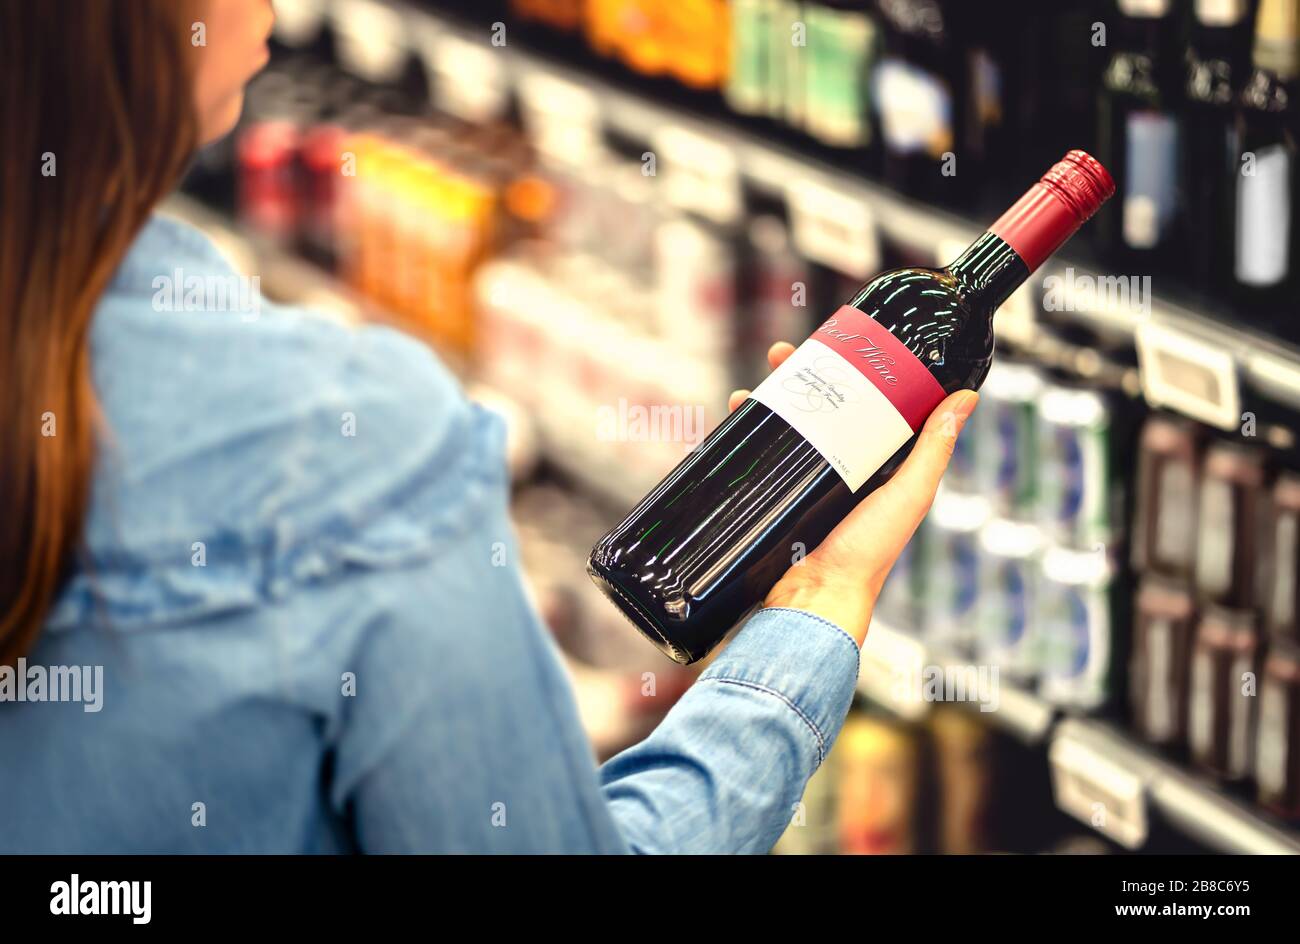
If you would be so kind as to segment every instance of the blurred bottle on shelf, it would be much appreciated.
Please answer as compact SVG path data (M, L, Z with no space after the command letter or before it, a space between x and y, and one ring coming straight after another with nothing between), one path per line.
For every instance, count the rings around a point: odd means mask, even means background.
M1249 67L1251 8L1250 0L1194 0L1191 41L1187 50L1184 90L1186 99L1185 122L1186 143L1183 149L1189 270L1202 288L1219 293L1227 289L1232 269L1232 252L1225 236L1233 231L1231 207L1235 159L1239 150L1235 120L1236 103Z
M1122 19L1112 27L1109 43L1113 51L1105 71L1098 106L1098 159L1112 169L1118 188L1117 199L1099 212L1095 231L1101 248L1110 262L1141 273L1174 268L1181 257L1180 234L1179 153L1184 143L1178 117L1181 96L1179 36L1172 0L1116 0Z
M647 76L671 76L684 84L697 89L720 89L726 78L730 35L729 20L730 10L726 0L682 0L668 5L650 0L588 0L585 6L585 29L589 44L599 54L617 58L636 71Z
M1254 719L1261 655L1255 615L1249 611L1233 610L1211 605L1203 612L1193 645L1188 713L1188 738L1193 762L1222 779L1232 781L1246 779L1253 773Z
M1143 577L1134 604L1134 622L1129 674L1130 709L1134 727L1147 742L1164 747L1179 747L1186 743L1192 645L1196 629L1196 616L1192 594L1179 582L1157 575Z
M1261 564L1258 570L1259 579L1258 598L1263 615L1264 630L1269 641L1300 645L1300 475L1289 471L1280 474L1270 493L1263 518Z
M1300 821L1300 648L1289 642L1274 642L1264 662L1259 700L1259 713L1254 772L1260 802L1276 814L1293 821Z
M1200 448L1200 435L1195 423L1168 415L1158 413L1148 419L1141 432L1137 468L1137 490L1132 531L1132 560L1135 570L1144 573L1159 573L1191 582L1197 543L1196 522Z
M778 0L733 0L731 7L730 30L730 59L724 94L729 107L741 115L765 115L775 110L774 98L782 91L773 76L775 68L773 33Z
M1300 330L1295 320L1296 300L1300 295L1300 241L1294 231L1300 216L1300 181L1297 177L1300 142L1300 15L1300 0L1260 0L1252 58L1253 67L1240 94L1236 130L1238 149L1233 161L1233 211L1232 274L1236 293L1251 317L1292 341L1300 340Z
M295 124L282 120L267 120L248 125L240 135L237 147L237 158L239 171L238 212L241 223L252 232L277 243L289 244L297 230L299 201L297 189L297 165L300 131Z
M970 713L958 708L938 707L928 718L928 727L934 747L938 820L937 828L938 850L941 854L967 855L985 852L992 848L991 809L993 804L994 776L993 738L989 727Z
M1015 1L1006 6L1006 19L991 17L984 6L951 0L877 0L878 20L883 32L883 50L873 78L872 98L880 126L885 182L910 196L952 207L970 206L981 194L990 168L1012 157L1008 141L1013 83L1020 81L1018 45L1026 27L1025 6Z
M1201 599L1229 607L1245 609L1255 606L1260 526L1266 480L1265 457L1263 451L1228 442L1216 442L1205 451L1200 479L1194 576L1194 588Z
M937 0L876 0L883 37L883 51L873 77L871 99L877 111L883 151L883 176L889 185L913 197L931 200L947 206L961 206L967 197L966 177L957 178L952 172L959 132L957 123L964 113L957 98L966 88L952 22L945 16L949 9Z
M836 741L840 851L849 855L907 854L919 851L918 822L925 812L921 800L923 789L921 741L912 728L874 716L850 714Z
M870 76L877 54L877 32L863 2L852 0L821 0L805 4L804 14L807 32L805 87L804 128L810 135L828 145L845 148L867 148L873 141L871 109L869 105Z

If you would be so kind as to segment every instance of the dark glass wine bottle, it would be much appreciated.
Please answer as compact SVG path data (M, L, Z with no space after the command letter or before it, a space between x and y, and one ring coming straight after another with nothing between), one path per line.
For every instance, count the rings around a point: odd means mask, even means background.
M1295 342L1300 342L1295 312L1300 289L1300 243L1294 230L1300 223L1300 43L1300 0L1262 0L1257 17L1252 70L1241 93L1236 127L1239 151L1234 157L1232 194L1233 214L1231 257L1233 288L1243 311L1255 322Z
M1236 101L1250 64L1250 28L1248 0L1195 0L1191 43L1187 51L1184 169L1188 199L1185 206L1188 240L1186 260L1192 281L1209 291L1222 292L1228 287L1231 268L1231 187L1234 179L1233 164L1239 150L1234 115Z
M915 434L947 393L981 385L994 354L993 315L1000 304L1114 192L1114 182L1100 163L1082 151L1071 151L947 268L904 268L876 276L830 317L701 444L594 547L587 568L597 583L647 637L674 659L687 664L704 656L752 606L760 601L785 570L816 546L859 500L888 480L908 453Z
M1123 17L1116 23L1112 40L1114 51L1104 72L1098 108L1097 157L1112 170L1118 183L1119 199L1100 213L1093 231L1100 248L1109 261L1137 272L1180 268L1182 228L1179 224L1183 201L1179 188L1179 156L1183 134L1177 111L1182 89L1180 47L1172 0L1116 0Z

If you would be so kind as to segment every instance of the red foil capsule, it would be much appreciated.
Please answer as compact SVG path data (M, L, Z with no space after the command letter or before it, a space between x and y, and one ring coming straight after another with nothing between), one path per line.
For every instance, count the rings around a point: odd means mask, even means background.
M990 227L989 231L1012 247L1032 272L1079 229L1116 190L1113 178L1100 162L1082 150L1071 150L1057 163Z

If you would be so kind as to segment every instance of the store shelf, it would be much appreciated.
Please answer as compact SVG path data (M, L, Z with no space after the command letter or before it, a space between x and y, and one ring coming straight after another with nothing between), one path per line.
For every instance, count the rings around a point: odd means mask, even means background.
M915 636L891 627L878 619L873 622L862 652L858 689L863 696L904 718L918 718L933 704L925 689L944 684L947 695L942 701L972 711L991 724L1032 745L1045 743L1056 715L1055 708L1032 693L1009 684L1001 675L992 676L987 665L981 677L980 667L968 660L928 648Z
M343 58L355 72L373 80L394 71L396 63L412 55L425 63L441 105L463 112L490 115L514 95L523 101L543 99L570 121L581 115L598 137L606 128L655 152L669 140L718 149L721 165L710 170L713 186L730 174L753 187L796 202L809 194L860 229L864 225L892 241L945 261L954 247L964 246L983 230L980 223L908 199L877 184L738 127L705 119L600 81L570 65L556 63L516 45L492 45L489 28L470 29L433 12L392 0L285 0L294 8L293 31L302 40L315 34L302 26L305 19L348 24L351 37L365 35L365 43L344 42ZM1157 295L1147 305L1116 303L1054 313L1054 317L1133 341L1143 367L1143 389L1149 401L1228 431L1240 425L1242 383L1267 399L1300 410L1300 350L1269 335ZM999 334L1012 343L1033 345L1035 329L1032 309L999 318ZM1086 265L1055 258L1039 276L1044 278L1071 270L1076 278L1099 276ZM359 19L367 22L365 31L355 27ZM871 258L870 248L858 257Z
M1058 758L1062 752L1057 745L1079 746L1107 760L1113 768L1125 774L1138 789L1136 796L1144 826L1145 809L1155 810L1179 830L1220 851L1241 854L1300 854L1300 834L1277 825L1257 810L1230 797L1210 781L1171 763L1108 724L1092 720L1064 719L1053 732L1053 753ZM1071 809L1066 810L1115 839L1114 821L1096 827L1093 809ZM1104 786L1094 777L1094 790L1090 795L1092 806L1110 799ZM1122 800L1112 809L1121 824L1127 821Z
M588 75L512 46L490 47L487 35L474 35L425 11L387 0L291 0L299 15L291 23L305 42L314 36L312 22L401 11L404 17L377 15L378 32L352 31L370 45L355 51L357 71L376 81L391 73L395 52L417 56L436 72L435 58L455 47L482 53L464 60L480 72L470 81L482 90L481 98L460 107L491 109L499 97L541 87L579 112L588 111L594 126L653 147L675 132L701 146L719 146L731 157L724 171L754 187L791 200L793 180L854 208L888 239L939 257L951 247L971 241L982 229L971 221L907 199L886 189L742 130L703 121L630 92L593 83ZM1138 849L1146 839L1150 812L1217 850L1241 853L1300 853L1300 835L1223 793L1214 783L1168 761L1107 722L1069 717L1033 693L999 678L995 708L988 699L971 698L953 702L1026 743L1044 748L1053 764L1060 806L1117 842ZM1279 403L1300 410L1300 352L1264 334L1227 324L1212 314L1156 298L1148 312L1121 308L1069 312L1068 316L1105 333L1130 336L1142 359L1147 398L1224 429L1235 423L1240 411L1239 382ZM272 245L242 237L225 218L187 198L173 198L167 208L215 235L248 271L257 271L270 293L334 311L347 320L385 316L320 269ZM863 695L905 717L918 717L930 708L917 683L925 666L946 674L976 669L950 654L929 650L911 636L876 622L864 647L859 689ZM565 450L552 450L552 457L611 500L624 505L643 494L616 466L597 467ZM1172 358L1201 369L1200 386L1208 371L1216 395L1192 401L1162 389L1153 364ZM1015 341L1033 347L1033 325ZM1086 268L1064 261L1053 265L1087 275Z
M1066 716L1036 694L999 677L990 691L978 688L978 667L966 660L927 648L919 639L876 620L863 648L858 690L863 697L905 719L917 720L936 703L963 708L1025 743L1044 747L1052 764L1057 805L1118 843L1136 849L1147 841L1151 810L1182 832L1223 853L1300 854L1300 833L1276 824L1259 811L1226 795L1211 781L1170 762L1108 722ZM968 679L964 697L930 701L925 691L925 679L960 677Z

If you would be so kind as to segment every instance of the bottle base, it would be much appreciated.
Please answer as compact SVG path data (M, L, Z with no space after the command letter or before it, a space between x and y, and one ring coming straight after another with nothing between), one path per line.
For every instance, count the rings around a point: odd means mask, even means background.
M637 601L618 586L596 563L589 560L587 570L594 582L636 629L668 657L679 664L686 665L692 664L702 657L703 653L691 653L679 647L670 641L657 620Z

